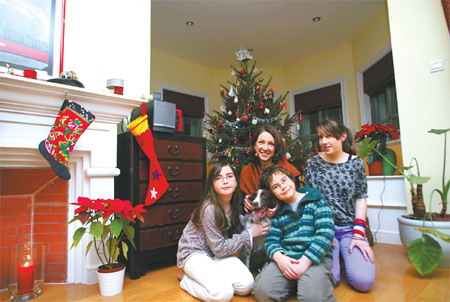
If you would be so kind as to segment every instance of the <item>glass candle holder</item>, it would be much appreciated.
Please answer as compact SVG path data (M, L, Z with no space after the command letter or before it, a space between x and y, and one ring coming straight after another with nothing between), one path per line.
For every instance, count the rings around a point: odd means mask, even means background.
M11 295L10 297L10 301L24 301L29 300L41 295L44 281L45 251L45 243L25 243L10 248L9 276L8 285L8 289Z

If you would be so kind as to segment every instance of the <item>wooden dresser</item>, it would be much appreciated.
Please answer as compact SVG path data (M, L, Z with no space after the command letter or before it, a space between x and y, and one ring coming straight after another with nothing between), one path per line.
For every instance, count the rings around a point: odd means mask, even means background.
M162 263L175 264L176 259L177 243L190 216L200 199L206 177L206 143L204 138L164 133L154 132L155 144L155 150L162 169L169 183L169 189L156 203L144 208L148 211L142 214L146 222L136 224L135 242L137 250L131 247L128 254L129 258L126 262L129 275L131 279L140 278L151 266ZM115 197L132 201L134 205L144 203L149 181L149 160L140 148L135 138L129 131L118 135L118 167L121 171L120 175L115 178Z

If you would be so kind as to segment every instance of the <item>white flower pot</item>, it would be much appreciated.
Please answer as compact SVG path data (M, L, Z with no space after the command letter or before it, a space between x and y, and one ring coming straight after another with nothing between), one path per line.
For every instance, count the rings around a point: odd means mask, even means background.
M99 283L100 291L102 296L113 296L118 294L122 292L124 280L125 268L124 266L122 270L111 272L101 272L97 271L97 275Z
M422 232L419 231L413 228L415 227L424 228L434 228L439 231L446 234L450 234L450 222L446 221L433 221L432 223L429 221L425 221L425 225L422 220L417 220L405 218L401 216L397 218L398 221L400 238L402 243L405 248L407 243L413 241L422 237ZM431 234L427 234L440 243L443 253L443 259L438 266L441 267L450 267L450 244L436 237Z

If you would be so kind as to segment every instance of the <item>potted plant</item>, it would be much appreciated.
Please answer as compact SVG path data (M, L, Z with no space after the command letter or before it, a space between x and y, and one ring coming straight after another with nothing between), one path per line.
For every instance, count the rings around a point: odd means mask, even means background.
M394 167L396 171L403 175L410 185L411 199L412 203L413 213L408 215L404 215L398 218L400 235L402 243L406 246L408 257L421 275L425 275L432 272L437 266L450 267L450 236L442 231L450 231L450 215L446 213L450 180L445 178L446 158L446 134L450 129L439 130L433 129L428 133L439 134L444 134L444 154L442 184L442 189L433 188L430 198L430 212L426 211L422 190L423 184L429 181L430 177L425 177L421 176L417 160L414 158L410 161L415 164L407 167L401 166L397 166L385 158L383 154L376 148L377 141L366 138L361 142L359 150L359 155L363 158L375 152ZM443 207L439 213L431 213L431 199L435 193L438 193ZM426 234L427 233L434 235L437 240ZM417 171L415 175L413 168ZM442 247L444 244L444 254Z
M369 142L377 142L372 145L379 151L371 154L368 159L369 173L371 175L393 175L395 171L394 167L386 162L385 158L395 165L397 160L395 152L391 149L387 148L387 139L396 140L399 138L399 129L391 124L384 125L380 124L379 125L370 123L362 126L360 131L356 133L355 138L356 141L361 141L369 137Z
M117 261L121 252L126 260L129 248L128 242L135 248L134 239L135 231L132 225L136 218L143 222L144 221L141 213L146 212L143 204L133 207L131 202L127 200L115 199L92 199L85 197L78 197L77 202L71 204L79 206L74 212L75 216L69 223L76 221L80 221L82 225L75 231L71 248L76 247L84 235L88 234L92 235L92 239L86 247L86 255L93 245L95 251L102 264L98 269L97 274L99 281L101 294L104 296L114 296L122 291L125 268L125 265ZM109 280L117 286L113 288L108 287Z

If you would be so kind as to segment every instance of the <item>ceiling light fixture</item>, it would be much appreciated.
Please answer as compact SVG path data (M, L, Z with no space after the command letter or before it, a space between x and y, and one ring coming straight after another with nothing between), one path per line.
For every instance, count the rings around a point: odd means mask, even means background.
M187 21L186 24L188 26L193 26L194 24L194 22L192 21Z
M319 22L321 19L321 17L317 16L313 18L312 21L317 22Z

